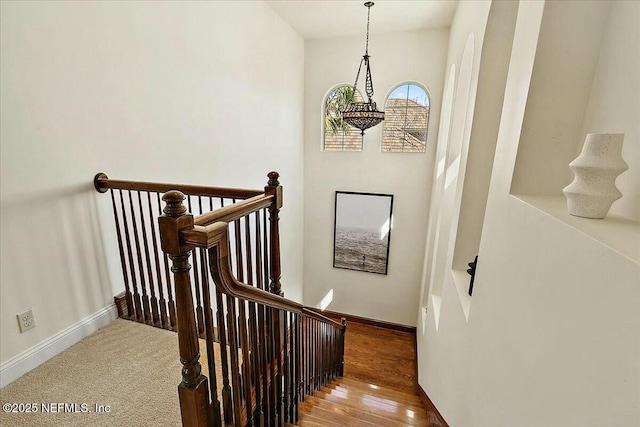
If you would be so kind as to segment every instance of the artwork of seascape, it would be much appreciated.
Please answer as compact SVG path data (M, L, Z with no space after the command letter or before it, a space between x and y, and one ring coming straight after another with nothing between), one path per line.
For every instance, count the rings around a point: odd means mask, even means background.
M352 228L336 228L335 243L335 250L334 267L350 269L382 274L386 274L387 258L387 238L381 239L379 230Z
M393 195L364 193L336 192L336 213L333 267L387 275L390 233L391 229L391 216L393 200Z

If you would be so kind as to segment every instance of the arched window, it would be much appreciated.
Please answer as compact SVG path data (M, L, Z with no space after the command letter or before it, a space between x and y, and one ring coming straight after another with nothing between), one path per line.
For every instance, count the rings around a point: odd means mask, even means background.
M338 86L328 94L324 101L323 145L324 151L362 151L362 143L363 139L360 130L351 126L342 120L342 112L347 105L351 100L362 101L361 94L351 86Z
M393 89L387 98L385 104L385 118L383 127L382 152L410 152L425 153L426 145L429 115L429 99L426 89L415 83L402 83Z

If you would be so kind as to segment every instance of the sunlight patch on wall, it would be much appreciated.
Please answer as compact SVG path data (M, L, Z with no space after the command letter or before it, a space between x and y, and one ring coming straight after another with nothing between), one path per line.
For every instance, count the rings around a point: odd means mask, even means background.
M434 314L436 332L437 332L439 327L440 313L442 298L440 295L432 295L432 303Z
M438 161L437 168L436 179L439 179L445 169L446 157L442 157L439 162Z
M321 310L325 310L331 303L333 300L333 289L330 289L328 293L325 296L320 302L318 306Z
M426 330L427 309L427 307L422 307L421 314L422 332L423 336L425 334Z
M459 153L458 155L447 169L445 183L445 188L446 190L449 186L458 175L459 174L460 160L461 155Z

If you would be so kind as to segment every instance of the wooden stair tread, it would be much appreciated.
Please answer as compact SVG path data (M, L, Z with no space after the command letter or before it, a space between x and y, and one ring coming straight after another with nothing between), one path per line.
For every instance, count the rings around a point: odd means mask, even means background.
M321 391L337 395L345 395L351 397L361 397L374 396L379 399L389 400L409 407L422 407L422 403L418 397L419 396L408 396L401 394L395 394L374 388L362 389L354 387L345 387L344 385L336 384L329 384L329 385L320 389Z
M331 423L342 426L353 427L369 427L380 426L380 424L373 423L362 419L355 418L337 406L330 408L316 406L315 401L312 405L309 400L310 398L308 395L306 400L299 405L301 410L300 421L305 421L308 419L308 415L312 415L315 418L321 420L323 426L327 426Z
M320 389L321 391L338 396L343 396L361 399L372 396L378 399L391 401L408 407L417 407L421 408L422 404L419 398L411 398L411 396L395 395L388 393L381 392L372 388L367 390L355 388L344 387L344 385L335 384L331 384Z
M341 377L316 392L311 396L305 396L305 401L299 403L300 415L297 425L313 427L353 426L358 427L381 426L390 427L413 426L427 426L431 425L426 411L421 402L419 397L400 390L374 385L352 378Z
M419 425L414 423L415 419L423 422L427 420L427 415L425 409L418 405L408 405L400 403L371 394L356 397L354 396L329 394L322 391L317 391L313 396L326 402L334 403L360 410L366 410L366 412L402 422L409 425Z
M367 367L363 365L358 368L357 372L353 372L353 364L349 364L345 363L345 375L350 378L369 383L373 383L390 388L403 391L412 395L415 391L415 383L414 377L400 372L396 370L385 369L384 371L376 371L375 367Z
M406 416L406 411L404 418L401 414L396 414L389 412L380 411L378 407L372 407L364 404L358 405L356 401L350 404L346 404L338 402L334 402L326 400L321 397L311 396L307 396L307 402L317 408L325 409L344 416L354 418L361 421L365 421L378 426L384 425L390 427L401 427L409 425L426 425L426 416L421 420L416 420Z
M298 422L296 425L304 427L343 427L345 424L342 422L331 421L324 417L323 417L308 413L301 413Z
M337 379L328 385L356 391L360 391L366 393L371 393L375 392L376 395L394 398L398 398L408 402L413 402L420 405L421 401L418 395L414 393L375 384L348 377L342 377Z

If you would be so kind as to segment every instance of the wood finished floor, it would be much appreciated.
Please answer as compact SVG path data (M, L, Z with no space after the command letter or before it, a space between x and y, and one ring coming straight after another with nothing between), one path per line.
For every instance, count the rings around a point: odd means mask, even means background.
M348 323L345 341L345 363L344 376L373 384L390 388L412 394L416 394L416 375L415 334L406 333L353 323Z
M414 426L439 427L435 414L428 413L422 404L417 393L416 374L415 335L354 323L348 323L345 341L345 363L344 376L306 398L300 405L300 426L318 427L351 426L358 427L385 426Z

